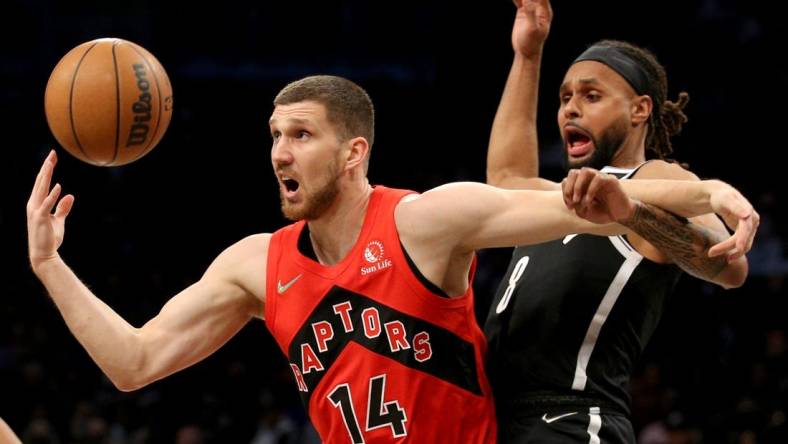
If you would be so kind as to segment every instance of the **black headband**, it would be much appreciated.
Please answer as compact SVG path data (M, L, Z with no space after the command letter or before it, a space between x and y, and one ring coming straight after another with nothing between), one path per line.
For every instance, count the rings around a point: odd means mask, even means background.
M583 61L596 61L605 64L616 72L630 84L638 95L647 95L651 96L653 100L658 100L650 90L647 74L639 64L625 53L616 47L595 45L589 48L574 60L573 64Z

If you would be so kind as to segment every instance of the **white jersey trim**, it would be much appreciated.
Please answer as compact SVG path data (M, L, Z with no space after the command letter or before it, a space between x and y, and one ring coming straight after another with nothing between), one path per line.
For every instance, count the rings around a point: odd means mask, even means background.
M599 336L600 332L621 292L644 257L633 249L629 251L618 236L613 236L609 239L625 259L612 281L593 316L578 354L572 389L581 391L585 389L588 378L586 370L592 353Z
M600 407L591 407L589 410L589 425L587 431L590 437L589 444L600 444L600 439L598 434L601 429L602 421L600 414Z
M620 168L616 167L608 166L603 167L600 171L606 173L620 174L624 175L618 180L628 179L640 169L644 165L649 161L647 161L640 164L633 168Z

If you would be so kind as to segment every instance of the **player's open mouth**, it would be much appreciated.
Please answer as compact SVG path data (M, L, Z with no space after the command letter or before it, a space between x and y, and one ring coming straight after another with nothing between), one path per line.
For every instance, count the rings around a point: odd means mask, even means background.
M294 192L298 190L299 186L299 182L287 176L282 176L281 180L287 192Z
M284 198L293 203L297 201L298 192L300 185L298 181L289 176L285 175L279 175L280 186L281 188L281 192Z
M564 129L564 138L568 154L572 157L582 157L589 153L593 148L593 143L591 137L583 130L574 126L566 126Z

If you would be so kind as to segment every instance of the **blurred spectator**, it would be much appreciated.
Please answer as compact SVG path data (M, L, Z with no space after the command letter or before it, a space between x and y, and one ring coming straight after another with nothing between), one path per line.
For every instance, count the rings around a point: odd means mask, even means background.
M206 444L203 431L201 427L197 425L191 424L180 427L176 433L175 444Z
M785 240L781 238L777 230L774 212L775 208L778 204L776 197L773 193L765 193L760 198L756 206L761 216L761 223L751 251L748 254L750 269L750 277L768 279L768 288L774 292L782 288L785 276L788 272L788 258L785 253Z

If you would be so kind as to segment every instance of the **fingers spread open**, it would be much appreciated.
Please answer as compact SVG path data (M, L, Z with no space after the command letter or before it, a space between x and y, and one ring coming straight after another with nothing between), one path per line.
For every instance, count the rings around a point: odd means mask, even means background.
M61 193L62 189L58 182L52 189L49 194L44 200L39 208L40 211L44 211L50 214Z
M61 199L58 203L55 212L54 217L57 219L65 219L68 215L73 207L73 204L75 200L74 195L68 194Z
M43 163L36 178L29 202L34 207L38 207L48 194L54 167L57 159L54 150L49 153L49 154Z

